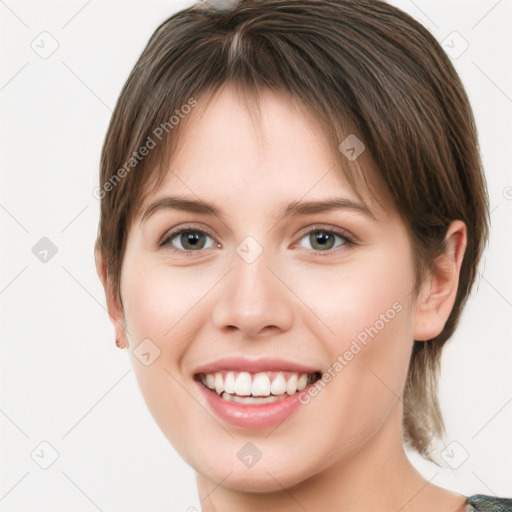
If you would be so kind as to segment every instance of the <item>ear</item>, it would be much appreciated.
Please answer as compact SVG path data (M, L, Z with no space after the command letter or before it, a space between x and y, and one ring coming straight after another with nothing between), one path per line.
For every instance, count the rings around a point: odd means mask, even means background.
M113 292L113 287L107 271L107 263L102 251L95 249L95 254L96 270L104 288L108 313L111 320L114 326L116 335L116 345L120 348L127 348L129 344L127 333L125 327L123 310L118 298Z
M421 287L414 306L415 313L413 329L414 333L414 339L420 341L426 341L434 338L441 333L454 305L458 287L460 271L467 242L467 229L464 222L457 220L450 224L445 237L446 249L441 255L437 257Z

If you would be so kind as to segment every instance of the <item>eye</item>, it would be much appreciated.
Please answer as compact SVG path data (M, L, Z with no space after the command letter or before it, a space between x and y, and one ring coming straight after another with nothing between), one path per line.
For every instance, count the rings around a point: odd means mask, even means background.
M297 246L299 247L311 249L317 252L326 252L330 253L330 251L336 250L337 247L354 245L356 243L343 232L335 230L322 228L316 228L311 230L304 236L300 239L307 241L305 246L303 242ZM336 247L336 242L337 238L340 243Z
M173 230L166 234L163 239L159 244L159 247L166 248L179 252L189 253L199 252L205 249L221 246L216 242L212 235L205 231L191 226L185 226ZM317 253L330 253L340 247L355 245L355 242L343 231L336 230L319 227L315 227L304 235L301 239L306 241L292 246L314 250Z
M196 252L219 245L215 241L211 235L204 231L191 227L182 227L166 234L162 242L159 243L159 247L168 247L176 251L189 252ZM211 242L207 242L209 238Z

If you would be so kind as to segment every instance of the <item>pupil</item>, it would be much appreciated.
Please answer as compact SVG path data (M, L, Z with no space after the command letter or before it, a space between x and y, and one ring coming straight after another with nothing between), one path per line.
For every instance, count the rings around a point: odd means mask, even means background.
M183 236L185 240L184 247L188 243L191 247L196 248L198 247L198 243L200 236L200 235L192 233L184 233Z
M332 236L329 234L325 232L317 232L315 236L315 242L319 244L321 248L325 248L328 244L329 246L329 240L330 238L332 243Z

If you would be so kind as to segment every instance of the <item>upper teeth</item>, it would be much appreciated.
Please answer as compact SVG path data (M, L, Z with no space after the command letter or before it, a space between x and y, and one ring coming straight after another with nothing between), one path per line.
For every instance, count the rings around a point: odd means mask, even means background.
M200 375L200 380L209 388L216 391L221 396L223 392L240 396L270 396L271 394L277 396L286 394L292 395L299 391L303 390L309 383L314 381L315 377L314 374L291 372L262 372L254 374L247 372L228 371L224 372L209 373Z

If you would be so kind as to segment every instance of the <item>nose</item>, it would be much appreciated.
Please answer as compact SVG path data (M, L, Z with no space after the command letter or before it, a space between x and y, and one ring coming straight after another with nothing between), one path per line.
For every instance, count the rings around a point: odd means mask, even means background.
M269 267L269 262L264 251L256 260L249 263L236 253L233 258L233 267L224 278L219 287L219 298L213 310L213 323L216 328L227 332L238 330L243 338L254 338L288 331L293 326L293 294L286 285L286 279L279 275L279 271Z

